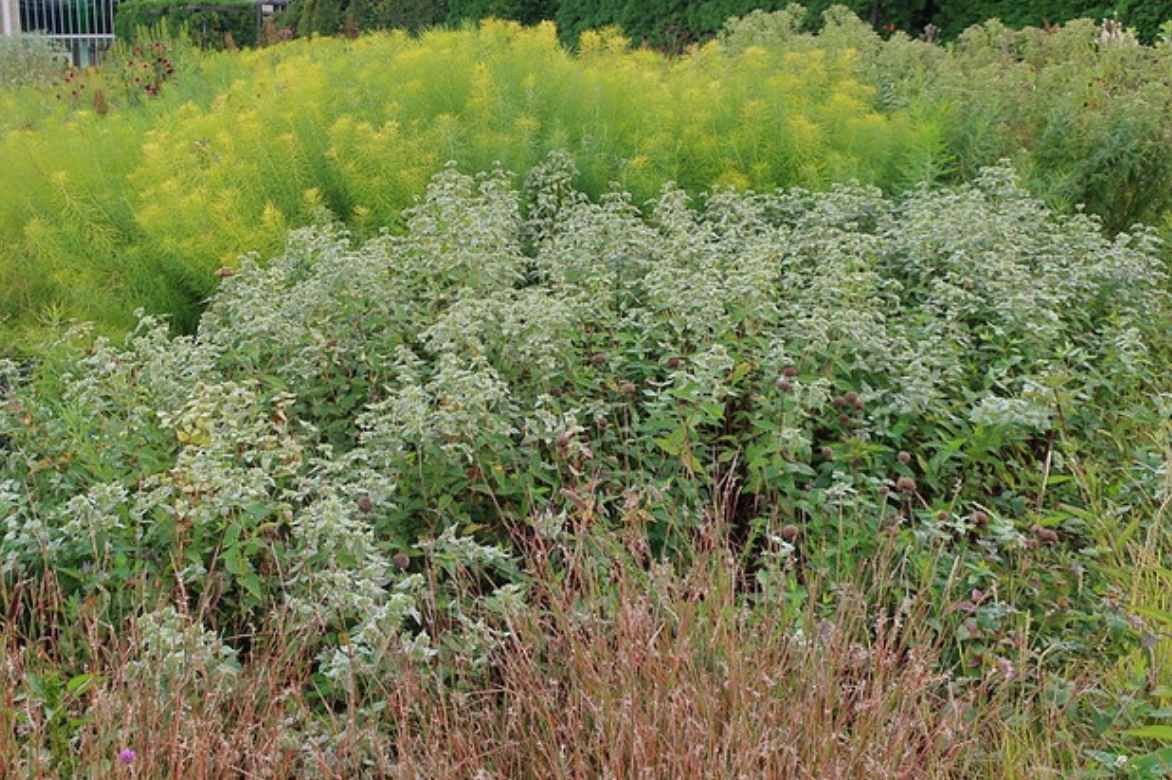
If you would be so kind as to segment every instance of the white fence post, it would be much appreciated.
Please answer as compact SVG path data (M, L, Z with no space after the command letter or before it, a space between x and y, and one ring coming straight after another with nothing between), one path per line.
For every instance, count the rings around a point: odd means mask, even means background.
M0 33L9 36L15 35L21 32L19 5L19 0L0 0Z

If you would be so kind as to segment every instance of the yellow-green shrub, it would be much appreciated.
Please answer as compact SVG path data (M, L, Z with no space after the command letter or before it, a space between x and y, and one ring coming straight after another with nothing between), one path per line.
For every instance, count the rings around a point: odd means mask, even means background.
M31 236L0 249L0 303L21 329L49 305L120 328L138 304L157 312L190 314L186 307L210 291L213 271L248 251L275 252L289 226L309 222L323 205L363 233L394 225L433 173L451 159L467 170L482 170L499 161L521 175L553 148L569 150L580 167L582 189L596 197L617 181L639 200L653 197L668 179L695 193L712 185L762 189L791 184L819 188L850 178L896 191L933 174L938 156L935 122L878 109L874 90L856 80L852 51L773 52L759 47L729 54L713 44L679 60L631 48L610 31L584 35L578 55L560 49L553 25L524 28L512 23L487 22L479 30L441 31L414 38L400 32L350 39L315 39L262 50L206 55L181 79L226 84L213 95L179 84L172 91L193 98L180 104L174 95L150 106L98 116L90 112L41 119L33 131L10 131L0 144L0 191L23 193L0 201L0 224L6 235Z

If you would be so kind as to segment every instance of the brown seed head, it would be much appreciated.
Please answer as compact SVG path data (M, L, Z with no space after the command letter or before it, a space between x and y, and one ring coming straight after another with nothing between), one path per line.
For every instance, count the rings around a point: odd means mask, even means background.
M852 391L844 394L843 400L845 403L857 408L861 406L861 399L857 392Z
M912 459L912 457L910 453L906 451L900 451L897 456L898 461L902 464L906 465L910 463Z
M988 514L983 511L979 510L972 514L971 518L974 524L978 526L984 526L989 520Z
M898 479L896 483L896 487L900 492L907 493L914 493L917 488L916 482L912 477L903 476Z
M410 564L410 558L405 552L398 552L393 558L393 562L397 569L401 571L406 570Z
M780 531L780 535L783 540L789 543L793 542L800 536L800 530L797 525L789 524L782 527Z
M820 454L823 459L829 460L833 458L834 454L833 450L830 446L825 446L820 449Z
M603 353L599 352L592 355L591 359L591 363L596 366L601 366L606 362L606 358Z
M788 366L783 369L783 375L787 378L793 378L798 375L798 371L796 367L792 366Z
M793 386L789 379L783 376L778 378L775 383L775 387L782 392L789 393L793 388Z
M1038 541L1045 544L1054 544L1059 541L1059 537L1058 533L1051 529L1043 527L1039 525L1034 525L1031 529Z
M629 397L633 397L636 393L637 389L635 384L630 382L624 382L620 387L622 394Z
M672 356L667 361L667 367L671 369L677 369L681 366L683 362L682 358L676 356Z
M369 513L373 511L374 505L371 497L367 495L363 495L357 499L357 505L360 511L364 513Z

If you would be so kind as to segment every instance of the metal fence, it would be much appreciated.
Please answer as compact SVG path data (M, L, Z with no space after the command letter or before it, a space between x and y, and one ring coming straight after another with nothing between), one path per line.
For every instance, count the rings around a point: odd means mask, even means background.
M114 41L114 18L117 0L19 0L20 29L29 32L42 32L65 45L76 65L85 66L99 63Z

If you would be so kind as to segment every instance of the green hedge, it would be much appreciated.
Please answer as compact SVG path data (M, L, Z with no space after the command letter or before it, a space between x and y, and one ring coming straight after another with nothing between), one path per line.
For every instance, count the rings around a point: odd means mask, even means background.
M370 29L402 28L414 31L445 23L453 25L494 16L530 24L549 19L557 22L562 39L572 45L585 30L615 25L635 42L674 52L716 34L727 19L757 10L774 11L789 5L789 0L294 0L282 21L301 35L333 35ZM808 26L816 26L824 11L833 5L844 5L879 28L895 28L918 34L930 22L940 28L945 39L954 37L970 26L995 17L1012 27L1037 26L1083 17L1098 19L1112 16L1138 31L1141 39L1149 42L1157 36L1161 24L1172 18L1172 0L806 0ZM229 30L238 44L254 44L257 34L253 5L234 2L182 3L165 0L128 0L119 6L118 23L120 36L142 24L151 25L166 17L170 23L186 23L197 43L218 45Z
M1163 22L1172 19L1172 0L806 0L808 26L816 26L825 10L834 5L844 5L880 29L890 27L919 34L929 22L940 28L945 38L955 37L969 27L995 17L1012 27L1039 26L1064 22L1077 18L1116 18L1129 27L1136 28L1142 41L1154 41ZM726 19L756 10L776 11L790 4L789 0L559 0L554 15L564 40L575 41L584 30L616 24L633 40L666 49L675 49L715 34ZM526 4L518 0L464 0L465 5L501 7ZM522 18L515 15L503 14L509 18Z
M715 34L729 17L743 15L755 10L776 11L790 4L788 0L452 0L449 20L494 16L532 22L542 17L556 20L564 40L573 42L586 30L609 25L620 26L633 41L671 50ZM917 33L930 23L940 27L945 37L954 37L965 29L995 16L1012 27L1041 26L1047 22L1055 24L1083 17L1098 19L1112 16L1137 29L1143 41L1154 40L1162 23L1172 18L1172 0L806 0L808 25L817 25L824 11L833 5L844 5L879 28L891 27ZM544 17L538 16L542 8L549 8Z
M746 14L754 10L778 10L788 5L788 0L702 0L695 2L688 0L560 0L554 16L563 40L573 43L586 30L612 25L620 27L634 42L668 50L678 50L689 44L712 36L719 30L727 18Z
M1155 39L1163 22L1172 19L1172 0L1027 0L941 0L931 21L941 28L945 37L954 37L969 27L991 18L998 18L1010 27L1038 26L1061 23L1076 18L1089 18L1093 19L1116 18L1127 26L1135 28L1143 41L1150 42Z
M205 48L224 48L228 34L237 46L254 46L258 40L258 25L257 6L255 2L232 0L205 0L198 2L167 0L124 0L118 4L115 19L115 31L118 39L133 40L139 29L151 28L165 22L170 29L185 28L193 43Z
M464 21L491 17L516 20L526 24L532 24L555 17L559 4L558 0L447 0L448 11L446 20L452 24L458 24Z
M328 35L372 29L407 29L413 32L443 23L447 19L449 3L445 0L293 0L283 19L283 23L295 30L298 35ZM502 13L485 13L484 16L497 15L506 18L515 18L502 6ZM500 3L500 5L520 5L520 3ZM482 1L480 5L490 4Z

